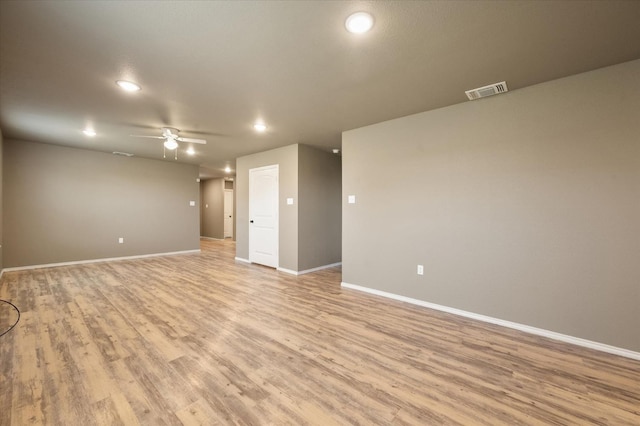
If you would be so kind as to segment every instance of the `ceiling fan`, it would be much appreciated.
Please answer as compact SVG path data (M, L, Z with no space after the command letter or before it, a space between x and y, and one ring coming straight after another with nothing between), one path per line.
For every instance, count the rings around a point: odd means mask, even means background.
M164 145L164 158L166 158L166 150L175 150L175 159L177 159L177 152L178 142L196 143L201 144L206 144L206 140L202 139L198 139L182 137L179 136L179 130L175 128L164 127L161 128L162 132L162 136L131 135L129 136L143 138L164 139L163 147Z

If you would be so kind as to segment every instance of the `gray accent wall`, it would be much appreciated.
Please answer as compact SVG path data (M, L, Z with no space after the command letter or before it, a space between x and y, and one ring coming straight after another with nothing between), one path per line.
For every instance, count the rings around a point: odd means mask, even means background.
M341 191L342 187L341 164L341 157L334 154L301 144L299 148L299 161L298 165L299 193L298 222L299 226L298 239L298 272L322 266L341 262Z
M3 216L4 216L3 209L3 147L3 136L0 128L0 272L3 268Z
M198 166L164 161L123 157L105 153L16 140L5 140L3 165L4 179L4 267L13 267L193 250L199 249L198 172ZM118 244L118 237L124 237L124 244ZM196 206L190 206L189 201L196 201Z
M238 158L236 162L236 255L242 259L249 260L249 169L279 164L279 267L290 271L299 272L340 262L341 258L341 157L301 144L289 146ZM293 205L287 204L287 198L293 198Z
M206 237L220 239L224 239L224 189L225 181L221 178L204 180L200 183L201 187L201 226L200 235Z
M242 259L249 260L249 169L278 164L279 167L279 267L291 270L297 271L298 257L298 144L284 147L238 158L236 162L236 234L236 256ZM292 205L286 205L286 198L293 198L297 201Z
M640 352L640 94L640 61L634 61L494 96L377 124L343 133L343 282L349 283ZM424 264L424 276L416 275L417 264ZM347 204L348 195L356 195L356 204Z

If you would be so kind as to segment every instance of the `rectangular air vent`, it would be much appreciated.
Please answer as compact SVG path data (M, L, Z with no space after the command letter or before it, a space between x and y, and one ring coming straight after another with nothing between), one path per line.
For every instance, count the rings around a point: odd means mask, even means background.
M508 90L507 85L505 81L497 83L474 89L466 91L465 92L469 100L473 100L502 93L507 92Z

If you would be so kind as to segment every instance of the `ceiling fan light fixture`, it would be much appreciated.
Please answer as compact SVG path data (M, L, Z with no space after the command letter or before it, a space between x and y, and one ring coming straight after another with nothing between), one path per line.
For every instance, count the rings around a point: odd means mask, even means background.
M263 132L266 131L267 127L267 126L263 123L258 122L253 125L254 129L259 132Z
M372 28L374 23L374 19L372 15L366 12L358 12L352 14L346 19L345 24L346 29L350 32L356 34L360 34L368 32Z
M141 86L133 82L124 80L117 80L116 83L119 87L128 92L134 92L139 91L141 90Z
M178 143L173 139L167 139L164 143L164 147L167 149L172 150L176 149L178 147Z

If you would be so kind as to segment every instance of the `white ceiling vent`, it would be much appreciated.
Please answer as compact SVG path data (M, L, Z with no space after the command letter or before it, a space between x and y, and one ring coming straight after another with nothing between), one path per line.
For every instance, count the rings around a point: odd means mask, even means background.
M507 85L505 81L497 83L474 89L466 91L465 92L469 100L473 100L502 93L507 92L508 90Z

